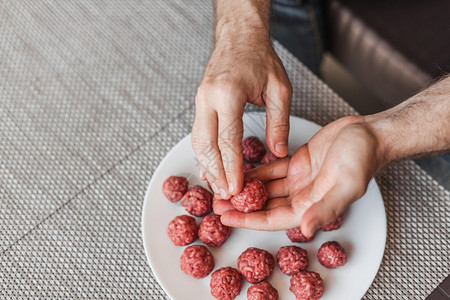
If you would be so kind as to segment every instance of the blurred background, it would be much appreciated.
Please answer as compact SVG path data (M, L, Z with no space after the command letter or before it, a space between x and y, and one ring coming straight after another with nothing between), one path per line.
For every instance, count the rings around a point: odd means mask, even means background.
M375 113L392 107L405 100L444 76L450 73L450 1L444 0L329 0L273 0L272 5L271 26L272 36L279 41L312 71L361 114ZM420 159L415 161L436 180L448 189L450 188L450 154L437 157ZM450 121L442 126L450 126Z

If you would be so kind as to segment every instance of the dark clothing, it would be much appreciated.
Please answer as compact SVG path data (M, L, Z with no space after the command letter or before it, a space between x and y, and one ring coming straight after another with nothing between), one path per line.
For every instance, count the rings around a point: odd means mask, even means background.
M310 0L306 1L294 0L272 0L271 25L271 36L277 40L293 54L314 73L318 75L320 62L322 58L324 46L322 9L320 4L322 0Z

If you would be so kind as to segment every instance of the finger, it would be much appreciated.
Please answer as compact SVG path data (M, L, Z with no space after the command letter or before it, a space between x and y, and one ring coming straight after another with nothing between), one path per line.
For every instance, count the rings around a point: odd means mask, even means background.
M196 114L192 131L192 146L196 155L198 166L204 176L210 184L214 192L219 194L224 198L228 195L227 191L227 183L219 149L217 143L217 137L218 123L217 114L205 101L200 99L197 96L196 103Z
M269 78L266 95L265 94L266 110L266 118L267 122L266 131L266 142L272 153L279 157L283 157L288 155L289 120L291 95L292 95L292 89L289 82L285 83L280 82L278 79L274 78L273 79Z
M299 220L300 220L291 206L280 206L271 210L248 213L244 213L234 210L224 212L221 217L221 222L225 225L235 227L257 230L264 230L269 231L282 230L295 227L299 225Z
M274 198L267 201L265 205L264 210L271 210L278 207L283 206L289 206L291 203L290 199L285 197L281 198Z
M238 193L242 190L244 177L243 168L242 142L243 132L243 125L242 116L244 107L234 107L232 104L228 107L226 112L219 111L218 117L219 123L218 145L220 150L227 181L228 182L227 191L229 194L234 195Z
M303 215L301 222L302 231L305 236L310 237L322 226L332 221L342 214L351 203L356 199L351 191L348 191L340 185L335 185L323 198L310 206Z
M213 207L214 213L218 215L222 215L225 212L230 210L234 210L234 208L230 201L229 200L217 199L215 198L213 202Z
M265 184L269 199L273 198L282 197L287 197L289 194L287 179L283 178L284 179L279 179L272 181L269 182Z
M269 164L261 165L247 172L246 176L250 178L257 178L263 181L273 180L283 178L287 176L289 165L290 157L285 157L287 158L279 159Z

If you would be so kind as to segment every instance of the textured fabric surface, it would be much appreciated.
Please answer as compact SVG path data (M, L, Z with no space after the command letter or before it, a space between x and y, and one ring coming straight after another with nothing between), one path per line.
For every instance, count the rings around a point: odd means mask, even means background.
M193 99L212 45L212 7L210 3L198 0L182 1L13 1L5 0L0 6L0 298L140 298L163 299L167 297L152 275L143 250L140 223L142 204L147 186L156 167L168 151L184 136L189 133L194 114ZM450 193L439 186L413 162L404 162L385 169L378 178L387 209L388 235L385 256L380 271L366 295L366 299L423 298L429 294L449 272L449 256ZM356 113L285 50L275 43L277 50L285 64L294 88L292 113L324 125L337 118Z

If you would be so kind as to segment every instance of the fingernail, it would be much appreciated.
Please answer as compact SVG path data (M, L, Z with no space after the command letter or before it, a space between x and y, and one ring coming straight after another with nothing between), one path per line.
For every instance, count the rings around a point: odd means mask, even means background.
M228 191L229 193L233 193L234 191L234 185L231 183L229 183L228 187Z
M219 192L222 198L225 199L226 198L228 194L227 193L224 189L219 189Z
M204 178L204 174L202 170L200 170L199 173L200 179L203 179Z
M287 144L283 142L280 142L275 145L275 149L278 154L282 154L286 153L288 149L287 148Z
M219 193L219 191L216 184L214 183L212 183L211 186L214 192L215 193Z

